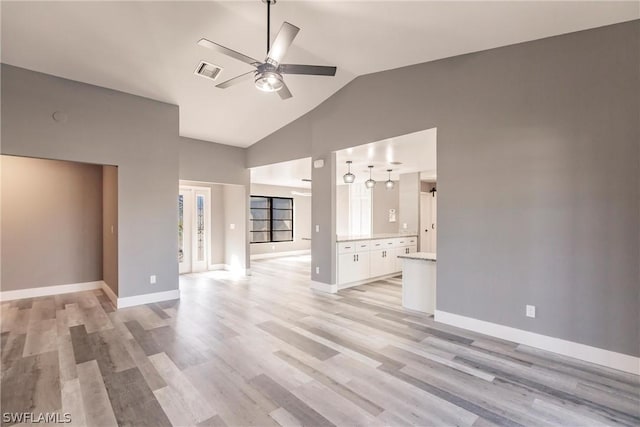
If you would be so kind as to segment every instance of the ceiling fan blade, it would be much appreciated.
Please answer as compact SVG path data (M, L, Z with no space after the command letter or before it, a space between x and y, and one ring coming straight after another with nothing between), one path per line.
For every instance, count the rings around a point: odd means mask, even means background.
M283 87L279 90L277 92L281 99L284 100L288 99L292 97L292 95L288 87L283 82Z
M279 67L279 72L283 74L294 74L307 75L330 76L335 76L337 68L333 66L302 65L296 64L281 64Z
M257 67L261 62L253 58L247 56L243 54L230 49L211 41L203 38L199 40L197 44L203 47L205 47L226 55L233 58L246 63Z
M267 58L268 62L269 62L276 66L281 62L285 55L287 50L293 41L300 29L297 27L287 22L284 22L277 35L268 53Z
M218 88L224 89L254 77L255 71L250 71L248 72L240 75L221 83L215 86Z

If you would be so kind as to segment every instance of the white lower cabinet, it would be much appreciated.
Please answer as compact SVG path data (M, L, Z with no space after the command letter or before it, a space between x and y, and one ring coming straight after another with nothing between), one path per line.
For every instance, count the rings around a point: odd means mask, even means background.
M368 279L370 266L369 265L370 254L367 252L362 253L347 253L338 255L338 283L341 284L355 282Z
M338 242L337 259L338 285L344 285L364 281L378 277L391 275L402 271L402 260L397 257L403 254L417 252L417 237L405 237L400 238L377 239L349 242Z
M417 252L417 247L415 244L411 246L402 247L394 249L395 253L394 255L395 265L395 271L402 271L402 267L403 263L401 258L398 258L398 256Z
M371 251L370 254L371 264L369 277L371 278L391 274L395 272L395 266L393 253L395 249L382 249L380 250Z

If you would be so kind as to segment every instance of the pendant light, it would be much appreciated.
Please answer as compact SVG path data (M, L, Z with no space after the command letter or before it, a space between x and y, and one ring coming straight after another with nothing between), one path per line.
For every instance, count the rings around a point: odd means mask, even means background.
M391 174L392 169L388 169L387 172L389 173L389 177L387 181L385 182L385 186L387 190L391 190L394 188L395 184L391 179L390 172Z
M356 177L354 176L356 175L352 174L350 168L352 161L346 161L346 162L348 166L348 173L346 173L343 177L344 183L349 184L353 183L354 182Z
M371 189L375 186L376 182L376 181L372 179L372 170L374 166L372 165L368 165L370 177L369 178L365 183L366 188Z

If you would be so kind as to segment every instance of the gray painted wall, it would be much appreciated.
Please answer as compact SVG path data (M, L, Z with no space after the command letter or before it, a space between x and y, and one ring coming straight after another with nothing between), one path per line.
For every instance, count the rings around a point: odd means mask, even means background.
M336 234L339 236L349 235L350 226L349 221L349 215L350 191L349 185L339 185L336 186Z
M2 154L56 159L118 166L118 252L119 298L178 289L177 240L178 146L178 107L115 91L26 70L3 64L1 109L2 117ZM57 111L64 112L69 119L65 122L55 122L51 115ZM156 274L157 284L149 285L149 276Z
M1 195L2 208L1 241L3 249L1 275L2 291L34 288L46 286L79 283L102 280L102 171L100 166L87 164L7 156L2 156Z
M117 167L113 166L102 166L102 247L103 279L116 295L118 295L118 192L117 194L118 184Z
M420 191L423 192L430 192L431 190L432 189L436 187L436 183L435 182L425 181L421 181L421 187Z
M246 149L187 138L179 136L179 173L180 179L210 183L233 184L249 186L250 178L250 171L245 166Z
M312 281L330 284L336 284L336 157L336 153L329 153L319 157L313 157L314 161L320 159L324 160L324 168L312 168L312 240L311 244L312 262Z
M255 184L251 184L251 195L288 197L294 199L294 240L290 242L264 243L255 243L250 245L250 253L253 255L291 251L309 250L311 245L310 239L311 235L311 197L293 195L292 191L303 193L312 191L304 188L300 188Z
M384 182L380 182L373 188L372 201L372 234L397 233L399 230L399 204L400 186L398 181L393 189L389 190L384 186ZM395 209L396 213L396 222L389 222L389 209Z
M212 240L212 264L229 264L231 257L241 252L240 244L244 245L241 263L241 268L246 269L250 267L249 247L248 216L246 209L248 205L247 195L250 187L250 171L246 167L246 149L192 139L179 136L179 175L181 180L204 183L212 188L212 232L218 231L223 233L224 238L217 240ZM229 189L227 185L215 187L212 183L223 184L231 184L242 188ZM229 223L235 223L240 227L235 230L229 230ZM221 197L221 203L215 205L214 192L216 197ZM219 215L225 218L221 224ZM233 207L227 203L236 203ZM239 234L244 233L244 238Z
M332 151L434 127L438 128L438 284L437 307L441 310L636 356L640 355L640 248L640 151L639 106L640 20L358 77L304 117L249 148L248 167L285 160L286 153L301 152L300 156L326 157ZM312 260L324 273L313 278L330 284L335 277L335 248L330 219L336 212L331 200L334 182L323 169L313 171L313 223L325 224L321 234L313 233ZM525 304L536 304L538 317L532 320L524 316Z
M421 186L419 173L400 174L399 187L399 204L400 208L399 223L399 232L418 233L420 226L420 194Z

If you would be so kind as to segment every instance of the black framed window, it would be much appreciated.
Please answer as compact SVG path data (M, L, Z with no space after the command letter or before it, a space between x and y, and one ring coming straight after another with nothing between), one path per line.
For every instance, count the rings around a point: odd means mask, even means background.
M250 204L251 238L251 243L259 243L282 242L293 241L293 198L258 196L251 196Z

